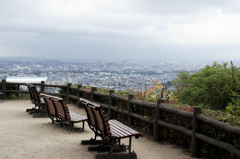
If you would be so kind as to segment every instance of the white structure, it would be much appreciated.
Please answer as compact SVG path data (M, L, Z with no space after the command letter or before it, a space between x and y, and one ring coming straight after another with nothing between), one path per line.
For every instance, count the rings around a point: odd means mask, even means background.
M48 77L7 77L6 82L15 83L41 83L41 81L44 81L46 84L47 78Z

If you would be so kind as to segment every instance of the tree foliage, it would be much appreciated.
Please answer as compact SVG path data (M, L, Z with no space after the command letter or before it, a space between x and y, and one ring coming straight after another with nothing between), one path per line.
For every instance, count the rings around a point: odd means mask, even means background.
M219 64L215 61L212 66L208 65L201 69L197 72L192 74L186 73L180 73L174 82L177 88L176 94L180 102L184 104L195 105L209 107L213 109L225 109L227 105L231 102L233 98L239 95L239 86L240 72L238 68L231 62L230 66L228 63Z

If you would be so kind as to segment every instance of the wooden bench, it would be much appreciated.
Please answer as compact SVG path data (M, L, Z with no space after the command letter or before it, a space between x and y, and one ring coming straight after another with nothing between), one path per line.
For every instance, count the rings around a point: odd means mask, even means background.
M33 85L31 84L26 84L28 88L30 96L30 97L32 104L36 105L35 104L35 102L34 98L31 87L33 87ZM36 108L31 108L33 109L27 109L27 113L29 110L33 110Z
M93 113L89 106L86 106L91 104L92 107L96 107L95 106L99 107L101 105L97 105L90 102L89 101L82 98L80 98L80 102L83 106L86 112L87 116L87 122L89 126L89 127L94 133L94 138L92 138L89 140L83 140L82 139L81 144L86 145L96 145L101 146L99 145L104 145L103 140L104 142L103 138L103 134L99 131L98 130L95 123L95 119L93 118L95 118ZM97 140L97 137L101 137L102 140Z
M26 112L35 111L36 107L34 98L31 87L34 85L31 84L26 84L26 86L27 86L29 91L30 97L32 104L34 104L35 107L28 109L26 109Z
M70 129L71 131L74 127L74 124L77 123L82 122L82 126L81 130L84 130L84 123L87 119L87 117L83 116L73 112L70 112L66 103L62 98L54 97L55 96L50 96L49 99L50 99L53 105L53 108L52 106L50 102L50 101L47 101L50 107L49 108L49 114L51 110L51 119L55 117L59 122L62 128L63 125L70 125ZM43 97L46 97L46 95L43 95ZM48 99L46 98L45 98L43 99ZM54 111L52 110L55 109Z
M56 122L60 123L58 122L60 121L57 115L57 112L55 106L52 101L51 98L58 98L47 94L41 93L40 95L44 100L46 105L47 113L48 117L52 120L52 124Z
M46 105L44 101L40 96L35 86L30 84L27 84L29 90L31 101L35 106L35 108L25 110L30 113L28 114L33 114L33 117L47 117L46 110Z
M121 159L122 158L136 158L136 154L135 153L131 151L132 139L132 137L138 138L143 136L141 134L133 129L123 124L116 120L108 120L106 115L105 112L101 106L92 102L87 101L86 99L80 98L80 103L82 103L86 108L86 113L88 114L88 118L93 118L95 125L94 123L95 128L91 128L94 132L96 137L96 132L104 141L105 142L109 144L111 148L110 151L110 155L105 156L104 154L97 155L98 157L96 158L109 158L109 156L114 158L118 158L119 155ZM111 153L115 151L114 150L122 149L123 145L130 152L126 155L127 154L120 154L122 155L117 154L117 156ZM121 143L121 139L126 139L124 138L129 138L129 144L126 146L122 144ZM91 114L89 110L91 110L92 114L93 115L89 115ZM88 123L91 120L93 119L88 119Z

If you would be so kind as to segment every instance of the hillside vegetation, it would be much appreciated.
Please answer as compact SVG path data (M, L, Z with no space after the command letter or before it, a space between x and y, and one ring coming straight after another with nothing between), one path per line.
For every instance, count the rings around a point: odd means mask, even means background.
M177 79L173 82L176 84L177 88L176 94L180 102L191 105L197 105L212 109L225 110L229 103L235 103L235 99L236 101L240 92L239 88L240 72L238 68L231 63L229 67L228 63L219 64L215 62L212 66L207 65L202 69L200 71L193 74L185 73L180 73Z
M233 63L224 63L220 64L214 61L213 65L207 65L201 69L197 72L192 74L188 73L181 72L178 76L173 82L176 89L175 91L171 91L168 89L164 90L164 86L153 79L154 87L147 87L144 89L139 90L119 91L116 92L117 94L125 96L128 94L134 94L135 99L151 102L156 102L158 98L163 98L165 102L168 106L177 108L186 111L192 111L193 106L202 106L203 110L203 114L211 118L227 123L231 125L240 127L240 86L239 88L240 80L240 68L236 67ZM101 88L97 90L101 92Z

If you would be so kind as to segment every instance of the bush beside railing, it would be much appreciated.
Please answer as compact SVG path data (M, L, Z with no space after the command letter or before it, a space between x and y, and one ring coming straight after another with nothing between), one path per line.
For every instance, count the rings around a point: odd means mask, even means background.
M76 101L76 103L79 107L79 99L80 97L88 99L102 105L108 113L108 118L111 119L113 118L121 120L130 126L140 129L140 131L150 133L153 137L154 141L159 142L165 141L186 147L190 147L191 157L197 157L206 156L212 158L240 158L240 128L234 127L229 125L209 118L203 115L201 107L194 107L194 112L192 113L165 106L163 100L159 100L155 103L144 102L139 100L135 100L133 95L129 95L126 97L119 96L115 94L114 90L110 90L108 94L99 93L95 87L92 87L91 90L83 89L81 84L74 87L70 83L65 86L59 85L49 85L42 82L39 84L33 84L40 87L40 92L60 96L66 99L67 101L72 100ZM6 80L2 80L1 89L3 99L5 99L7 93L30 93L27 91L20 91L18 86L26 84L24 83L7 83ZM61 93L53 93L45 92L45 87L56 87L61 88ZM8 90L6 89L8 85L16 85L16 90Z

